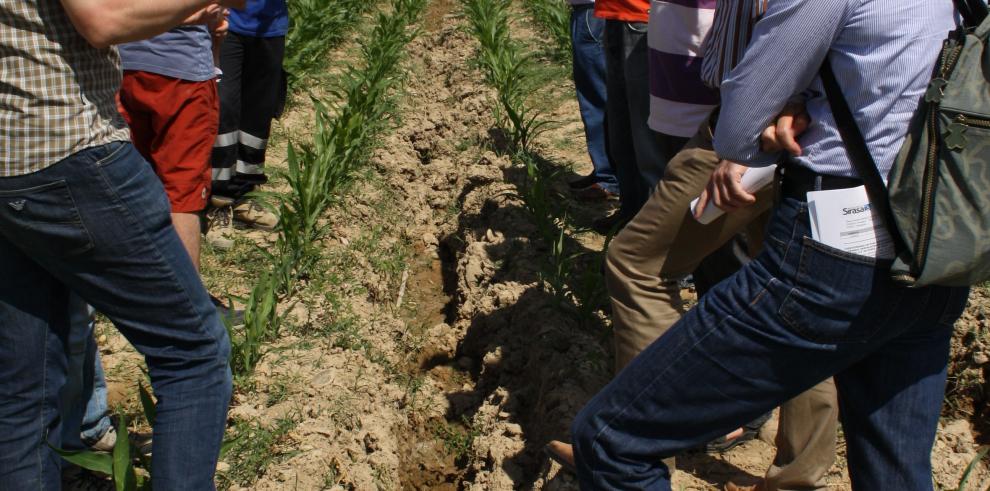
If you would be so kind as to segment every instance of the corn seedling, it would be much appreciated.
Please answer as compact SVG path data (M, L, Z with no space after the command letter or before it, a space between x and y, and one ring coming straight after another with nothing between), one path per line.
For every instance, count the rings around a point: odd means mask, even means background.
M553 57L556 62L571 63L571 44L570 9L563 1L551 0L529 0L523 3L535 23L544 29L549 36L553 43Z
M151 480L150 475L151 463L149 457L139 448L132 448L126 415L118 413L117 420L116 433L117 437L112 453L97 452L88 450L77 451L55 450L63 459L84 469L103 474L111 477L117 491L143 491L151 489ZM143 383L139 383L138 388L144 415L150 425L154 424L156 414L155 403L150 393ZM139 462L144 472L138 472L135 461Z
M288 3L291 26L286 37L286 51L283 65L289 77L289 86L293 89L298 87L307 79L312 76L324 66L327 52L344 40L360 15L374 4L365 0L295 0Z
M287 180L290 190L285 196L261 192L257 197L280 215L274 247L261 251L271 268L262 275L246 300L244 328L229 328L232 347L231 365L235 374L243 376L251 373L263 354L263 344L278 337L282 324L278 306L290 301L303 277L319 263L318 243L326 235L329 225L321 222L327 210L337 202L346 186L353 180L374 140L373 136L382 128L390 110L390 97L400 79L397 74L404 47L416 33L406 27L418 18L425 6L425 0L393 0L391 14L378 13L376 25L361 49L364 66L347 69L332 96L340 102L331 107L314 99L316 133L312 142L289 146Z
M958 487L953 491L967 491L970 489L968 486L970 478L979 464L987 455L990 451L990 447L986 447L979 451L977 455L967 466L961 478ZM979 491L977 488L975 491Z
M510 0L465 0L464 9L472 33L480 44L479 61L487 82L496 90L496 103L493 110L497 126L510 136L513 161L525 167L526 177L520 189L522 198L537 227L539 239L551 249L540 275L546 289L562 304L577 303L581 314L589 317L602 298L604 290L598 267L595 271L584 270L578 282L574 281L576 266L586 254L571 253L567 245L567 211L561 204L565 201L552 193L550 184L558 175L548 162L538 157L533 150L532 144L551 124L531 102L545 82L534 68L535 58L510 37ZM559 48L569 52L570 46L568 11L561 1L537 0L526 4L536 19L552 31ZM603 255L599 252L597 262L600 266ZM575 289L570 283L578 283Z
M509 34L510 19L509 14L510 0L467 0L465 6L472 32L481 44L479 61L487 80L496 90L497 104L492 106L497 125L507 130L511 137L513 150L528 152L533 141L537 136L548 129L550 122L545 120L542 113L528 104L528 99L538 90L541 81L530 67L534 56L523 52L522 48L512 40Z

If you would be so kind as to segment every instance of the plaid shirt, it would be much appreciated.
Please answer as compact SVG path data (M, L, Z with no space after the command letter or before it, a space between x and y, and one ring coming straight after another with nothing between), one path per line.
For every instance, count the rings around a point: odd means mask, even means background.
M1 0L0 5L0 158L0 177L18 176L41 170L81 150L115 141L129 141L129 132L116 107L115 98L121 79L120 63L115 49L96 50L76 31L58 0Z

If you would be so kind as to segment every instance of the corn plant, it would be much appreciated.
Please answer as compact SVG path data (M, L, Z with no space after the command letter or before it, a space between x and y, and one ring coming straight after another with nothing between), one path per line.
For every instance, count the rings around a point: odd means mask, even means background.
M586 253L573 253L568 250L567 211L561 204L565 201L553 192L550 183L558 177L558 172L534 151L533 144L536 138L548 129L551 123L540 110L531 103L545 83L534 68L535 58L511 38L510 29L511 19L510 14L511 0L464 0L464 10L472 33L480 45L478 61L488 83L496 92L493 114L497 126L510 136L510 153L514 161L525 169L526 176L519 190L526 208L535 222L540 240L550 251L541 269L540 277L546 289L561 303L577 303L581 316L588 316L604 296L603 282L599 272L603 254L597 253L598 258L592 258L600 267L593 272L584 268L580 280L574 281L578 263L584 260ZM567 38L567 48L569 52L569 24L565 10L549 4L554 0L535 0L527 5L534 14L538 11L545 21L563 29L559 33Z
M529 0L523 3L536 24L545 29L553 45L553 57L556 62L571 63L571 47L570 8L561 0Z
M305 79L312 76L325 65L324 58L328 51L345 39L349 31L361 14L374 4L365 0L294 0L288 3L290 26L286 39L286 51L283 65L289 76L289 88L298 88Z
M417 33L407 27L418 18L425 6L425 0L393 0L391 14L379 13L375 27L361 48L363 66L349 68L342 76L337 88L332 91L332 98L342 101L330 106L315 99L315 134L313 141L289 146L287 180L289 191L286 195L260 193L258 197L280 215L274 246L261 252L272 267L261 276L246 300L244 328L230 330L232 348L231 365L235 374L243 376L251 373L263 354L263 345L278 337L282 323L278 306L291 302L302 280L318 262L320 255L318 244L327 233L330 224L323 222L327 210L338 202L346 186L351 183L374 142L374 137L383 127L391 108L391 96L400 79L397 74L404 47Z
M538 91L542 81L531 68L534 58L532 54L523 52L522 47L511 39L509 34L510 26L509 8L512 2L508 0L467 0L465 6L472 32L481 44L480 61L487 80L496 90L497 103L492 107L498 126L509 130L513 149L526 153L531 150L531 145L537 136L547 130L550 124L539 109L535 109L528 103L531 96Z

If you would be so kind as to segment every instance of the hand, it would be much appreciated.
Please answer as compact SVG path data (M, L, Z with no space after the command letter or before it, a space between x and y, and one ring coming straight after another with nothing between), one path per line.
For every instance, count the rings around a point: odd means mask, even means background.
M184 25L209 25L217 21L218 17L222 17L224 8L217 4L211 4L189 16L181 23Z
M775 125L770 126L761 134L761 149L766 152L778 152L784 150L795 156L800 156L803 150L796 140L802 134L806 131L811 122L810 116L807 112L804 104L795 104L786 105L778 117Z
M717 207L727 212L731 212L751 205L756 202L756 197L745 190L741 184L741 180L748 167L732 162L723 160L714 171L706 189L702 192L694 213L695 219L700 219L709 201L713 202Z
M226 37L229 28L229 24L227 18L229 14L226 8L222 8L216 17L210 20L207 24L208 29L213 36L214 42L221 41Z

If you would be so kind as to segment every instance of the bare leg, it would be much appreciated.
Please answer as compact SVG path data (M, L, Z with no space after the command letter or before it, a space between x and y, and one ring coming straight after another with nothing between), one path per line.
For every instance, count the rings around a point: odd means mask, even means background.
M200 269L200 246L201 242L200 231L200 218L198 214L194 213L171 213L173 225L182 243L189 255L197 271Z

